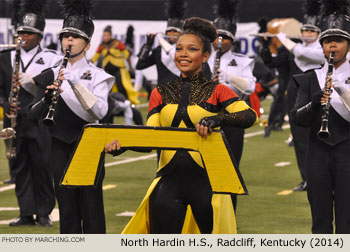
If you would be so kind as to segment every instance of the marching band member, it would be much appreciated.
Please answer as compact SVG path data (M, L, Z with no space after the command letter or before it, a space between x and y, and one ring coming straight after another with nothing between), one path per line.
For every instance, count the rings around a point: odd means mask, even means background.
M145 69L151 66L156 65L158 77L157 80L157 84L160 85L164 84L174 79L180 75L180 71L179 71L174 63L175 45L176 39L182 31L183 18L185 10L185 0L169 0L167 8L168 16L167 26L166 30L165 35L169 37L167 41L162 38L159 39L163 42L155 48L151 49L155 39L159 37L154 34L147 34L147 41L142 47L138 55L139 59L136 65L136 69L139 70Z
M112 38L112 28L109 24L103 31L103 42L99 46L95 54L91 60L92 63L96 62L102 55L102 68L108 73L114 76L116 80L116 85L118 92L120 92L133 104L139 104L138 95L132 84L130 74L126 66L126 62L129 58L130 54L125 45L122 41ZM132 68L131 64L128 66Z
M320 43L317 41L320 33L319 22L319 16L321 4L319 0L306 0L305 5L305 11L304 20L301 29L301 33L303 37L308 37L301 42L303 43L296 43L286 37L284 33L277 34L277 36L285 48L286 48L294 55L293 66L291 69L291 75L299 74L311 69L318 68L324 63L325 59ZM307 186L305 162L307 146L307 137L308 133L306 128L295 125L291 119L290 124L291 130L296 157L299 170L302 180L300 184L292 190L296 191L305 191ZM287 103L288 115L294 106L297 94L298 84L290 79L287 89Z
M308 138L308 146L306 159L307 175L307 193L312 215L312 233L334 233L333 222L334 221L336 233L350 233L350 202L349 198L350 182L350 115L349 111L350 97L350 90L348 86L349 81L350 65L346 58L350 45L350 25L348 13L349 3L345 0L324 0L324 13L321 20L321 32L319 41L322 46L324 54L327 60L323 67L293 77L299 87L295 106L291 112L292 119L297 125L307 127L309 131ZM336 92L329 92L333 86Z
M17 126L15 127L16 135L15 143L16 147L16 156L13 162L13 166L16 172L16 194L20 210L20 216L14 221L9 223L10 226L33 225L37 222L42 226L48 227L53 226L49 216L55 204L54 193L52 182L52 172L49 134L47 130L28 118L26 112L26 106L32 102L35 93L38 88L34 82L33 77L45 69L54 65L61 57L51 50L42 50L40 43L42 39L45 25L45 20L42 12L45 5L45 1L37 0L28 0L23 2L22 11L22 15L15 33L25 42L21 50L19 81L20 85L19 98L19 107L15 107L8 102L11 86L12 69L15 55L14 51L1 53L0 80L0 92L2 105L5 109L5 125L9 125L7 120L17 109ZM35 221L33 215L37 215Z
M213 44L215 49L211 54L208 60L208 64L212 73L215 74L216 59L218 42L218 37L222 37L222 44L220 60L220 67L218 70L218 78L219 82L228 86L237 94L244 99L243 96L249 95L255 91L256 78L253 76L254 60L242 55L232 52L231 48L235 39L235 35L237 27L236 22L237 8L238 0L220 0L218 6L216 6L218 16L213 23L217 30L217 37ZM234 156L237 168L239 166L243 150L244 128L231 127L225 124L222 128L227 138ZM236 207L236 196L232 195L234 201Z
M70 188L59 186L60 181L64 174L65 168L73 153L76 142L85 124L98 121L106 115L108 107L107 96L115 80L113 76L106 73L101 69L88 62L84 55L89 48L94 29L94 25L90 16L92 1L79 0L75 1L64 0L62 4L66 15L63 23L63 27L59 34L62 50L67 55L67 48L72 47L65 70L60 64L35 77L33 80L46 88L39 89L33 102L28 108L28 112L31 117L38 119L40 124L47 113L49 105L53 103L52 91L58 88L58 81L62 81L61 90L53 116L54 126L50 128L52 147L55 191L59 207L60 223L60 233L106 233L106 228L103 201L102 182L104 175L103 170L96 188Z
M8 50L4 50L0 52L0 61L5 60L0 65L0 71L2 78L0 81L0 107L2 107L3 116L2 114L3 122L3 132L7 128L11 128L11 122L9 118L5 114L8 109L9 104L8 103L8 97L10 93L10 90L6 90L6 86L4 87L5 82L11 83L12 76L14 71L11 69L9 69L9 65L12 68L13 63L9 62L10 52L8 52L15 49L10 49ZM20 11L21 5L20 7L21 0L14 0L12 4L12 16L11 21L12 27L11 31L14 44L16 43L18 36L16 32L20 19ZM14 158L8 158L8 162L10 178L3 181L4 184L14 184L15 180L16 172L13 165ZM9 138L8 140L4 140L6 145L6 141L11 141ZM11 84L7 87L11 88ZM8 150L6 150L6 153L9 153ZM2 69L3 66L6 69ZM16 141L13 138L12 141Z
M198 134L204 138L210 138L211 129L224 125L229 125L241 128L251 127L257 120L256 113L229 88L225 85L207 79L202 71L204 63L208 60L211 48L210 43L216 39L216 29L209 21L199 18L189 18L184 22L183 31L176 43L175 63L181 72L181 76L153 90L149 105L147 126L191 128L196 128ZM187 208L190 204L195 221L201 233L211 233L214 229L224 233L237 231L230 220L235 216L227 216L227 223L216 223L218 213L212 208L212 198L217 196L212 190L200 156L197 152L182 150L173 151L165 150L161 152L157 175L140 207L123 232L128 233L148 232L153 233L182 233ZM116 139L106 146L105 151L120 154L124 149ZM225 203L214 209L226 209L234 210L230 198ZM136 221L146 215L142 223ZM146 208L150 210L148 214L143 212ZM223 197L230 197L226 193Z

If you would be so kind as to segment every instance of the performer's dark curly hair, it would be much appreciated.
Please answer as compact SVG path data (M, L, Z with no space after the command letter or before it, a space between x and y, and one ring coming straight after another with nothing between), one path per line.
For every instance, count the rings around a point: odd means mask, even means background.
M217 35L216 30L216 29L212 24L211 22L205 19L197 17L193 17L186 19L183 26L183 31L181 35L179 36L186 34L193 34L199 37L201 40L203 44L203 52L209 52L210 54L211 47L211 43L215 41Z

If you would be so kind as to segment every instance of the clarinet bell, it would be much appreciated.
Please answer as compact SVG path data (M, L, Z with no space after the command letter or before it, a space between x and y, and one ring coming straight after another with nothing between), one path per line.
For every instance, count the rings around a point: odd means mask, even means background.
M55 111L54 109L49 109L49 110L46 117L43 120L43 124L48 127L53 127L55 124L55 122L53 118Z
M318 135L320 138L325 139L330 137L331 135L328 129L328 121L322 121L321 129L319 130Z

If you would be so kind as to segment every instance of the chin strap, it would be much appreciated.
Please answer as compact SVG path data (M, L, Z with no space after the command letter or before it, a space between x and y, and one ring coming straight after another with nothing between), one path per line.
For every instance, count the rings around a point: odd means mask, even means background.
M74 58L78 56L85 50L86 46L85 46L81 51L75 54L71 54L69 57L70 58Z

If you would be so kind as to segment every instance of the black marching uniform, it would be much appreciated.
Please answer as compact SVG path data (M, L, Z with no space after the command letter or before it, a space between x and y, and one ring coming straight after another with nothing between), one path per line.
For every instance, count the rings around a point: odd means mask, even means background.
M104 171L103 169L95 188L72 188L60 186L60 182L63 176L67 165L72 156L78 139L85 124L93 122L95 123L106 115L108 108L108 94L115 80L115 78L107 73L103 70L87 62L86 58L81 56L85 48L83 48L80 52L74 55L69 55L72 57L80 57L77 61L72 64L68 61L67 67L61 71L76 76L77 80L63 80L60 88L65 91L59 94L58 99L53 116L55 123L50 129L52 141L52 146L54 173L55 191L59 207L60 221L60 233L105 233L106 229L104 212L102 184L104 176ZM84 1L74 2L64 2L63 6L67 15L64 20L62 29L60 33L61 43L65 34L74 34L79 36L76 38L70 35L73 39L85 39L87 45L90 41L94 30L94 25L90 17L90 10L91 3ZM43 119L47 114L49 105L51 102L51 97L45 94L46 86L50 85L57 79L61 67L61 63L55 67L51 68L34 78L34 81L44 88L38 90L33 102L28 108L28 113L31 117L37 119L40 125ZM79 2L81 8L76 8Z
M137 70L142 70L152 66L156 65L158 75L157 80L158 86L171 81L175 79L180 75L180 71L176 67L174 62L174 58L175 48L172 48L168 53L163 49L161 45L160 45L155 48L151 50L151 45L145 44L141 49L136 67Z
M308 184L307 188L308 196L311 208L313 222L312 229L312 233L333 233L333 202L335 209L335 219L336 233L350 233L350 202L349 198L350 188L350 125L348 120L344 119L331 105L329 113L329 123L328 127L331 135L328 139L320 139L317 134L321 126L321 119L323 112L320 106L318 109L312 109L310 103L313 95L320 92L324 83L320 83L316 75L315 71L310 71L305 74L293 77L299 86L298 94L295 106L291 113L293 121L300 126L309 127L307 158L307 180ZM346 70L350 73L350 64L346 61ZM322 68L328 68L327 64Z
M103 205L102 184L104 176L104 170L102 170L96 188L71 188L60 186L60 182L64 174L67 165L75 149L76 144L84 125L90 122L95 122L86 118L86 115L77 114L83 109L75 106L68 99L76 99L68 86L63 86L65 98L59 97L56 107L54 116L55 124L50 130L52 141L52 146L55 189L60 211L60 233L106 233L104 210ZM112 86L114 81L113 77L108 75L102 70L90 64L88 64L85 57L71 67L76 70L83 68L79 71L91 74L89 75L81 74L81 82L93 89L95 84L107 81L108 87L103 88L105 94L100 91L99 96L105 95L104 107L107 113L107 100L108 92ZM48 106L43 99L45 89L39 89L32 104L29 108L28 114L33 118L39 119L39 124L46 115ZM35 82L43 86L50 85L57 77L59 68L58 66L44 72L40 75L34 78ZM98 82L91 85L91 80Z
M38 74L45 69L54 65L61 57L51 50L42 50L39 44L27 51L21 48L21 55L19 65L19 81L21 85L19 92L19 109L17 113L15 132L16 130L16 158L11 162L16 175L16 194L18 203L20 210L20 217L9 224L10 226L29 225L35 224L32 216L36 214L36 220L43 226L52 226L49 216L55 205L55 200L52 179L51 152L49 150L50 142L48 130L43 128L34 121L29 119L26 113L26 108L33 100L35 91L38 87L33 83L31 77ZM45 20L41 12L44 4L32 6L32 1L25 1L22 6L22 16L17 27L16 33L23 37L24 43L26 38L25 34L35 33L40 38L45 27ZM1 99L4 104L5 112L10 112L5 109L9 107L8 98L11 90L12 66L15 56L15 51L8 51L1 54L2 68L0 88L1 86ZM9 125L6 118L5 127Z
M307 127L309 131L307 155L307 192L312 214L312 233L333 233L333 219L336 233L350 233L350 202L349 198L350 188L350 96L349 82L350 64L346 58L350 42L350 22L348 18L349 2L337 0L324 0L324 12L320 24L321 32L319 40L325 55L334 52L334 64L336 68L331 65L331 61L325 63L323 67L294 77L295 81L299 87L295 106L291 112L292 119L297 125ZM324 90L329 77L335 91L330 94L330 98L328 102L329 108L328 113L325 105L321 106L321 96L324 96ZM328 137L318 134L322 127L322 132L329 132ZM322 119L328 119L327 126L322 125ZM345 40L347 44L345 48Z

